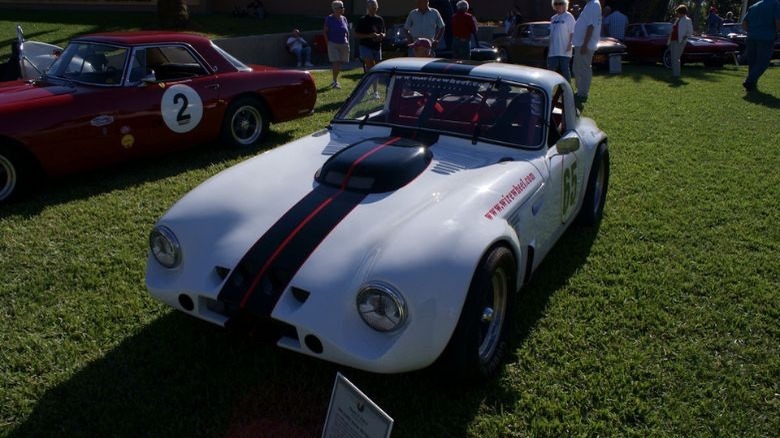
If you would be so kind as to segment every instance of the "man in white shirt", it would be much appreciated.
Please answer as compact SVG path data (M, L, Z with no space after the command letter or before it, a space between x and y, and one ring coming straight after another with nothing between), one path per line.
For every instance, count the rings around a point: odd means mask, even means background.
M426 38L432 41L433 49L435 49L443 34L445 29L445 24L440 14L436 9L430 8L428 0L417 0L418 7L410 12L404 25L408 41L411 45L419 38ZM414 56L413 55L410 49L410 56Z
M602 25L601 6L598 0L589 0L580 14L576 21L572 42L573 46L573 71L575 78L577 89L575 97L579 107L581 108L582 104L587 101L592 78L592 69L591 64L600 36Z
M304 65L309 68L313 66L310 61L311 55L311 48L308 43L301 35L299 29L294 29L291 36L287 39L286 44L290 52L296 56L297 62L297 67L300 67Z

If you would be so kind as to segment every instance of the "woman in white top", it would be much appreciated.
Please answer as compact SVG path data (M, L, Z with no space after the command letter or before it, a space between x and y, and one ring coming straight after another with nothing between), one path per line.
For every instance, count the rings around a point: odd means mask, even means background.
M684 5L680 5L675 9L677 18L673 25L672 31L668 39L668 43L671 54L671 58L672 78L676 80L680 79L681 73L681 57L687 43L688 38L693 32L692 20L687 16L687 7Z
M556 13L550 18L550 32L547 62L547 68L553 71L557 71L569 81L571 80L570 66L572 55L572 36L574 32L575 24L575 18L568 10L568 0L552 0L552 7Z

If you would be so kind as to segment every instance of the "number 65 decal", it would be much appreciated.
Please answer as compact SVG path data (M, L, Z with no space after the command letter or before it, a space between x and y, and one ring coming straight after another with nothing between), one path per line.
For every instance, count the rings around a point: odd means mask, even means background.
M196 91L188 85L178 84L167 88L162 97L161 102L161 111L164 122L168 128L177 133L183 133L193 130L199 123L203 114L203 105L202 100Z
M564 223L568 221L572 213L577 201L579 188L576 169L577 169L577 164L576 159L566 167L564 158L564 169L562 179L562 208L561 212L562 216L562 222Z

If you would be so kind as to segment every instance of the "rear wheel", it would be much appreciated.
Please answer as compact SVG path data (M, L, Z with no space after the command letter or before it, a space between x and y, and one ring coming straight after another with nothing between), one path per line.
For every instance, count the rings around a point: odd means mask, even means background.
M236 148L242 148L254 146L264 139L267 133L269 126L269 119L268 112L264 105L260 100L250 97L243 97L237 99L231 103L226 112L222 128L222 140L229 145Z
M603 211L605 204L608 187L609 175L609 153L606 144L600 144L596 153L589 177L584 201L576 220L578 225L585 226L593 226L600 222L603 215Z
M517 269L514 254L505 246L495 246L483 257L474 276L457 325L448 345L439 361L444 368L464 378L478 380L484 380L496 374L507 349L507 334L511 313L511 306L515 292Z

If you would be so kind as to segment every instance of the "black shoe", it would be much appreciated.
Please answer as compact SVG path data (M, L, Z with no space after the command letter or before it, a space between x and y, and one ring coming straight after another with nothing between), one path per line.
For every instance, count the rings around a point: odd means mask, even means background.
M747 82L743 82L742 85L745 89L747 92L753 91L756 89L756 85L754 84L748 84Z

